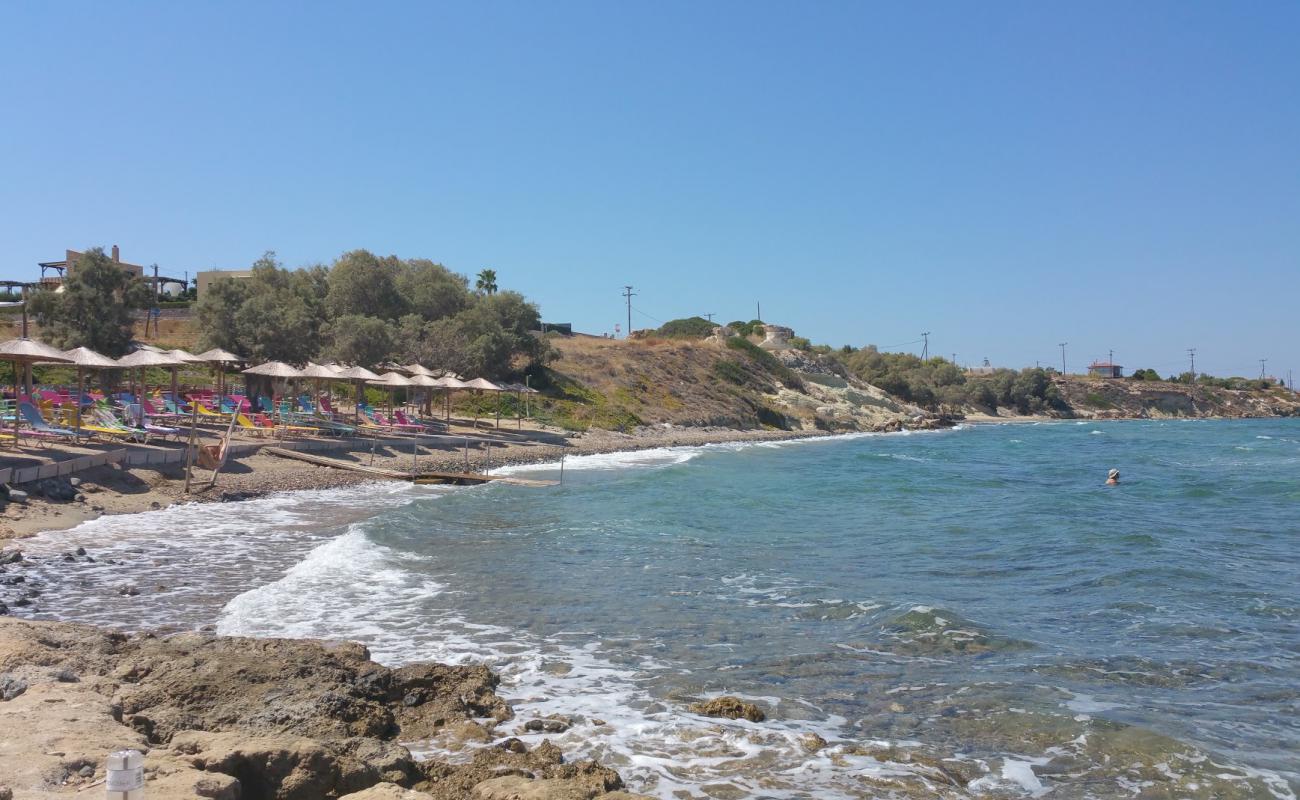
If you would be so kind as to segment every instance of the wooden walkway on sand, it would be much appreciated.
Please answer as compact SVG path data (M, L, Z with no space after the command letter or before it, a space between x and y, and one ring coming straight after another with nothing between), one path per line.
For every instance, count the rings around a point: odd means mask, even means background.
M441 484L472 485L492 482L531 487L542 487L559 485L559 481L538 480L478 473L445 472L439 471L413 472L369 466L353 462L302 452L273 447L266 447L260 452L322 466L369 474L379 477L410 481L417 484Z

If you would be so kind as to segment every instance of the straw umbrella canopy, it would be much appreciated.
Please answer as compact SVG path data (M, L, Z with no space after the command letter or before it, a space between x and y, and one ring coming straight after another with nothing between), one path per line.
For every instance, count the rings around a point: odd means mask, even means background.
M363 389L363 383L371 381L382 380L381 376L363 367L355 366L349 368L345 368L337 373L337 378L355 383L357 395L357 403L354 412L354 420L359 419L360 407Z
M415 373L408 380L410 386L427 389L440 388L441 386L436 379L429 375L425 374ZM421 393L425 400L423 407L425 413L431 413L431 406L432 392L428 391Z
M214 348L196 356L204 362L217 365L218 377L218 396L224 394L224 375L227 364L242 363L245 359L224 349Z
M137 401L142 403L141 399L143 392L143 377L144 369L152 367L159 367L171 369L173 385L176 379L176 370L187 362L168 352L142 349L137 350L117 360L118 368L139 369L141 390L137 395Z
M23 337L0 343L0 360L6 360L14 363L15 375L14 444L16 448L18 441L18 425L20 416L18 408L18 403L24 383L28 394L30 394L30 366L37 362L67 363L71 361L62 351L38 341Z
M434 375L433 371L417 363L413 363L403 367L404 371L413 376L424 376L433 377Z
M167 352L187 363L205 363L199 357L183 349L178 348L167 351ZM177 369L172 369L172 379L171 393L174 401L179 401L177 379Z
M390 414L395 404L395 392L398 387L406 388L412 385L410 379L396 371L390 371L380 376L379 380L369 381L370 385L382 386L390 389Z
M302 371L290 365L280 361L270 361L241 371L245 374L261 375L274 378L289 379L302 377Z
M450 398L453 390L465 388L465 383L452 373L447 373L435 379L435 387L446 389L445 400L445 409L446 421L450 422Z
M465 388L472 389L477 392L486 391L498 392L498 396L497 419L496 424L499 428L500 414L500 392L503 391L502 387L486 379L479 377L463 383ZM474 426L477 428L478 411L476 405L475 410Z
M204 359L183 349L177 348L167 351L168 353L188 363L204 363Z
M84 378L86 369L114 369L119 368L118 361L114 359L84 347L78 347L64 352L65 356L76 366L78 386L78 390L74 418L75 431L79 436L81 428L80 424L84 393Z
M255 375L284 380L295 380L302 377L302 370L280 361L270 361L242 370L244 375ZM245 393L251 403L253 399L246 385ZM275 411L275 406L273 402L273 414ZM274 395L274 386L271 391Z
M337 380L339 369L327 365L323 365L312 362L308 362L307 366L300 372L300 376L312 380L315 391L314 404L319 404L321 381Z

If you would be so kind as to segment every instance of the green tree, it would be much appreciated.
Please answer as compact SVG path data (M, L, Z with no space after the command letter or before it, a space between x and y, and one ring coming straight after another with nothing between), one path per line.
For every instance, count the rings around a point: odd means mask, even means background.
M195 316L200 332L200 349L220 348L239 353L246 346L240 340L235 317L249 295L249 286L247 281L227 277L211 282L195 306Z
M330 357L340 362L372 367L388 359L393 351L392 328L382 319L361 315L345 315L330 322L326 328L326 336L329 341L327 352Z
M494 295L497 291L497 276L495 270L491 269L483 269L478 273L476 283L476 290L485 295Z
M61 292L41 291L30 299L29 308L42 328L43 336L53 345L65 349L83 346L113 357L120 357L126 353L133 337L134 320L133 312L151 307L153 302L152 292L145 282L123 269L104 253L103 248L95 247L83 253L69 270Z
M327 312L334 318L355 315L374 317L386 320L396 320L407 312L406 302L398 288L398 277L403 268L400 260L392 256L381 258L365 250L355 250L344 254L334 263L328 274L328 292L325 303Z
M454 315L469 307L472 301L466 277L452 272L441 265L426 259L413 259L405 263L399 275L397 285L409 312L431 321Z

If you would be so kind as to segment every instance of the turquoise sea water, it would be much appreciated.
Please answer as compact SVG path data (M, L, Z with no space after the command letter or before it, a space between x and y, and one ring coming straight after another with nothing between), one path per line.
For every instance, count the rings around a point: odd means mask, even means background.
M564 714L576 724L555 740L572 755L591 755L620 770L633 790L663 797L1295 797L1300 780L1300 419L978 426L945 432L860 436L791 443L684 448L569 459L563 487L447 489L386 485L100 520L34 541L31 552L85 545L100 561L50 569L40 615L135 627L216 625L224 633L355 638L388 664L424 658L492 662L519 717L501 728L503 738L533 715ZM690 701L726 693L760 703L770 718L762 723L719 721L689 713ZM116 594L125 573L141 585L138 598ZM454 741L414 744L456 758ZM1102 486L1110 466L1124 473L1120 487ZM148 572L107 561L148 562Z

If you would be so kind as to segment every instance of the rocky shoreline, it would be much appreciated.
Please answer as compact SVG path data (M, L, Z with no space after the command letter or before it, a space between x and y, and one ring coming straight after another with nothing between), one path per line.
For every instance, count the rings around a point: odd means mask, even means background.
M391 669L371 661L365 648L354 643L220 637L208 630L170 635L117 633L82 624L18 619L39 600L40 588L24 574L31 564L13 544L0 553L0 731L0 798L63 797L102 787L106 754L128 747L146 753L147 797L304 800L308 798L532 800L630 800L617 773L590 761L568 762L550 741L530 748L513 734L560 733L579 725L605 725L604 721L554 718L519 720L494 690L498 679L489 669L422 663ZM328 488L372 481L371 477L254 454L220 477L216 491L183 497L180 475L107 466L73 480L56 479L27 487L29 496L8 504L9 522L27 521L19 536L69 526L104 513L133 513L177 502L238 501L274 492ZM732 441L803 439L809 434L709 429L660 429L628 434L601 431L570 437L564 449L506 445L493 454L492 467L555 461L561 454L595 454ZM421 468L454 470L463 465L461 452L421 456ZM401 742L428 742L452 758L416 759ZM373 463L409 466L409 454L375 453ZM80 549L48 558L69 561L94 560Z
M490 745L508 730L568 726L569 720L519 721L495 691L498 679L485 667L420 663L392 669L370 661L367 649L354 643L220 637L204 631L161 636L110 632L83 625L0 618L0 765L0 797L39 798L68 796L103 784L105 755L129 747L145 753L146 795L154 800L187 798L308 800L330 797L506 800L510 798L601 798L630 800L616 772L589 761L566 762L558 748L546 741L531 748L512 736ZM416 760L400 742L431 739L449 749L465 749L465 758Z

